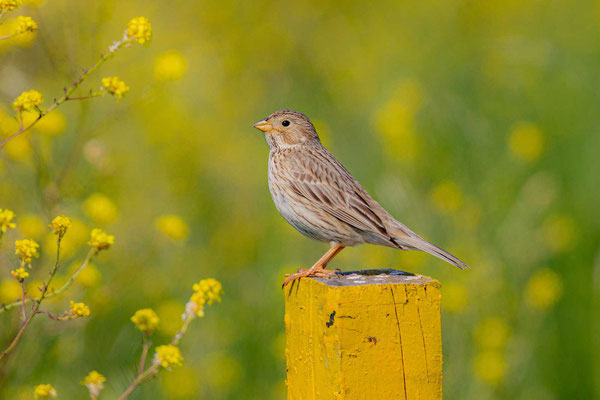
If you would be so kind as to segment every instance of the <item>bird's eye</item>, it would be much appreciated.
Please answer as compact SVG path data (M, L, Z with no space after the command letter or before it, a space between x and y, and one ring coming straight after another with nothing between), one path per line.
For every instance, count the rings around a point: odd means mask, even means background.
M290 125L290 121L286 120L285 120L283 121L282 122L282 126L287 127Z

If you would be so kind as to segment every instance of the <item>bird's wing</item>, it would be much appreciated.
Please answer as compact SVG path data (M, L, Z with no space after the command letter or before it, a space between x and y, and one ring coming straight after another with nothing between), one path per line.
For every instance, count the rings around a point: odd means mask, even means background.
M328 152L323 148L318 148L307 152L303 152L302 156L289 157L288 169L291 179L288 183L292 190L310 201L315 206L358 230L365 231L381 237L385 242L392 239L380 215L382 208L375 202L341 164ZM371 203L375 203L380 210L375 209Z

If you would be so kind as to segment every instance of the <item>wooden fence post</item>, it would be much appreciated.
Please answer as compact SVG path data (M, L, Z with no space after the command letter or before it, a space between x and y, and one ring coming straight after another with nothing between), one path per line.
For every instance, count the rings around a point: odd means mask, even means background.
M427 276L394 275L394 270L371 270L330 279L316 278L302 279L287 287L285 293L285 314L288 400L362 399L367 400L431 400L442 399L442 355L440 310L441 294L439 282Z

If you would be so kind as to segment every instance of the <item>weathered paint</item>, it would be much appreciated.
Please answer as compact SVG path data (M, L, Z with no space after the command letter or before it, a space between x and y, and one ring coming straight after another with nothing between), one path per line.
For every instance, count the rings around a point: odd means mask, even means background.
M429 400L442 398L442 356L440 311L441 295L439 282L428 277L384 276L370 277L352 276L335 279L302 279L287 287L285 293L286 298L287 374L288 400L335 399Z

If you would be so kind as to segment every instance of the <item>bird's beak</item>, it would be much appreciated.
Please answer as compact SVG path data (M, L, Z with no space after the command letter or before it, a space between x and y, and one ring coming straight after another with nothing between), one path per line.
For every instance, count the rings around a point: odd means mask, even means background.
M263 132L268 132L272 130L273 128L273 126L266 120L268 119L264 119L254 124L253 127Z

